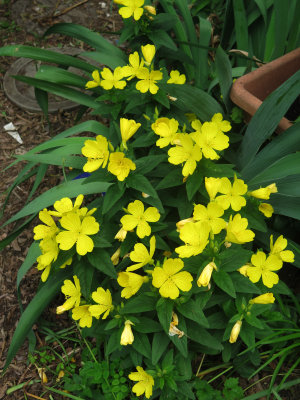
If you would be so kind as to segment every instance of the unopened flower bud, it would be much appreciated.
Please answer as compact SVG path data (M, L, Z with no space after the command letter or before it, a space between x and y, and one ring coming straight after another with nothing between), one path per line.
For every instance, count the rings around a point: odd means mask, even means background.
M241 329L242 323L242 321L240 320L238 320L233 327L231 331L229 342L231 343L235 343L239 335Z
M119 260L121 248L119 247L111 257L111 262L112 260L113 265L117 265L119 262Z
M207 264L201 273L197 281L197 285L200 287L203 286L205 287L209 285L211 278L212 273L214 269L217 270L216 264L214 262L210 262L212 263Z
M127 231L122 228L117 232L117 233L114 238L115 239L116 239L122 242L125 240L127 233Z
M275 302L275 299L273 293L266 293L264 294L263 294L254 298L249 301L250 304L271 304Z
M132 344L134 340L134 336L131 327L133 324L130 320L126 320L125 323L125 324L121 337L120 344L125 346L129 344Z

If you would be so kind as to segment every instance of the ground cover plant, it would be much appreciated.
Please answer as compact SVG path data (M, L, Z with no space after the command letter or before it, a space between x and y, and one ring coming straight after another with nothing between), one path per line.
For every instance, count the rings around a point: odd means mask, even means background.
M18 283L35 261L41 273L41 287L24 312L16 329L7 357L8 366L34 323L52 299L61 291L66 299L57 308L57 314L69 312L71 318L79 324L84 339L96 338L96 355L85 364L79 375L66 379L65 388L89 399L101 391L99 398L127 398L129 385L135 395L150 398L196 398L204 388L193 379L199 354L221 355L225 363L234 359L241 375L250 377L260 364L259 343L273 343L270 339L276 330L287 328L284 312L273 303L283 295L291 295L291 290L277 276L285 263L299 264L299 246L267 222L274 213L299 220L299 194L293 183L299 181L299 123L261 148L299 92L299 72L291 77L266 100L247 128L238 119L228 97L233 77L245 72L245 67L237 66L220 44L215 50L212 59L208 58L211 28L209 23L183 0L175 3L160 1L161 13L142 1L119 0L120 14L127 22L121 35L121 41L128 40L128 52L121 50L96 33L72 24L58 24L49 29L48 33L68 34L84 41L97 50L83 55L101 63L98 68L75 57L58 55L51 51L21 46L10 46L0 49L0 55L17 55L57 63L57 67L46 65L39 68L35 78L15 77L35 86L38 101L47 116L47 91L69 98L84 106L94 108L94 113L109 118L106 126L93 120L77 124L16 159L28 162L13 186L36 173L36 179L32 195L42 181L48 165L60 165L64 182L31 201L5 224L23 219L21 225L0 244L3 248L38 214L40 221L33 230L33 243L19 272ZM82 69L86 75L80 76L63 69L70 65ZM128 374L115 377L114 361ZM242 2L227 2L226 7L237 12ZM86 371L99 365L99 374L91 377ZM106 379L106 386L99 386L100 375ZM241 41L236 23L237 45ZM243 394L234 385L237 398ZM222 396L231 388L228 382ZM241 353L246 347L248 351L246 358ZM87 90L82 92L69 86Z

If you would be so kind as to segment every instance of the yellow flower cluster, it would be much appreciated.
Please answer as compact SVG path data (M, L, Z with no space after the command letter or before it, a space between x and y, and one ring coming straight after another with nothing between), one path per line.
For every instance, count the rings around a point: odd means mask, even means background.
M88 252L92 251L94 247L93 241L89 236L96 234L99 230L99 224L92 215L97 210L95 208L89 211L86 207L81 207L84 197L83 195L78 195L73 205L72 200L68 198L64 198L54 203L54 211L50 211L43 209L39 214L39 218L45 224L39 224L34 229L34 240L40 240L39 246L42 253L37 259L38 264L36 269L43 270L41 278L43 282L47 280L52 265L56 260L58 256L59 250L70 250L76 243L76 250L79 255L84 255ZM58 227L53 217L57 217L61 228ZM72 263L71 259L60 267L63 267Z
M136 89L142 93L150 92L152 94L156 94L159 89L157 82L163 79L163 73L159 70L155 70L153 62L155 56L156 50L155 46L151 44L141 46L142 57L137 51L129 55L128 65L122 67L118 66L112 71L105 67L99 74L98 70L93 71L92 76L93 80L87 82L85 87L88 89L92 89L97 87L101 87L105 90L117 89L121 90L125 88L127 84L126 80L130 82L133 78L137 78ZM170 71L170 76L167 82L169 84L184 84L186 80L185 75L176 70ZM136 8L137 3L144 0L136 0L135 5L133 1L131 6L120 8L119 13L122 10L128 10L128 18L139 10L144 10L141 8ZM122 0L122 4L126 5L123 3L127 0Z
M100 168L105 168L107 164L107 170L112 174L116 176L119 181L124 181L129 174L131 170L135 170L136 166L134 162L128 158L125 157L125 153L121 151L114 152L112 144L102 135L98 135L95 140L85 140L84 146L81 150L82 154L88 159L83 168L83 172L92 172ZM120 129L122 141L122 145L124 149L127 149L127 142L136 132L139 128L141 124L137 123L133 120L129 120L125 118L120 118Z
M92 323L92 317L99 319L102 314L102 319L106 319L109 314L113 309L111 292L107 289L106 292L102 287L98 287L97 290L92 293L92 299L98 304L94 305L84 304L80 305L81 301L81 291L80 282L77 276L73 276L74 283L70 280L65 280L64 284L61 288L62 293L64 294L66 299L65 303L57 308L56 312L59 314L72 309L72 318L75 320L79 320L79 324L82 328L87 327L91 327Z
M222 114L214 114L212 120L203 124L198 120L193 120L191 124L194 131L190 133L178 132L179 123L174 119L164 118L159 118L152 124L151 129L161 138L157 140L156 145L161 148L165 147L169 145L175 145L168 150L168 161L172 164L176 165L183 164L182 174L185 178L193 174L197 166L197 164L203 157L214 160L220 158L216 151L221 151L225 149L229 146L229 137L223 133L231 129L230 122L223 120Z
M244 266L239 269L240 273L246 276L254 283L258 282L262 277L262 282L266 287L271 288L278 283L279 279L278 275L272 271L277 271L282 268L284 262L294 262L294 253L289 250L284 250L287 246L287 241L282 235L278 237L273 245L273 235L271 235L270 240L270 252L268 256L262 251L257 251L257 253L252 255L251 259L251 263Z

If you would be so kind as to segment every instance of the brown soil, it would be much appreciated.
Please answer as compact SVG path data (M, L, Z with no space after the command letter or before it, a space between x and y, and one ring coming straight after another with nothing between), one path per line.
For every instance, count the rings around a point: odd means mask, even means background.
M45 40L38 38L52 23L65 22L79 23L93 30L101 29L110 32L115 32L121 28L121 20L118 15L116 6L112 7L112 1L101 1L91 0L74 2L70 0L53 1L20 0L14 1L0 0L0 45L22 44L43 47L84 47L79 41L57 35L52 35ZM42 113L33 113L20 109L7 98L3 90L3 78L14 59L7 57L0 57L0 163L1 167L0 188L0 210L3 205L7 191L23 168L25 164L21 163L5 170L14 160L15 155L22 154L73 125L78 110L68 112L60 111L50 115L51 130ZM33 241L32 227L36 224L36 220L16 239L0 253L0 373L5 363L6 354L20 316L20 309L18 304L16 287L17 273L25 258L29 247ZM9 367L5 375L0 378L0 399L19 400L26 398L49 399L49 394L40 383L33 385L28 384L8 395L6 393L7 389L34 379L39 379L37 368L28 362L28 347L26 341ZM0 220L1 225L24 206L34 181L30 179L24 183L19 185L13 190L3 216ZM40 272L32 268L21 283L22 302L25 307L31 301L40 281ZM35 196L58 184L62 178L62 170L53 167L48 170L46 178ZM4 126L10 122L14 124L24 143L20 144L4 130ZM11 224L0 230L0 240L4 239L14 228L16 224ZM55 320L54 306L47 311L50 319ZM39 345L45 344L35 329L35 334ZM115 41L116 35L107 35L110 41ZM95 118L87 115L83 120ZM59 400L60 395L54 394L54 398ZM59 322L64 326L64 317ZM79 3L76 8L71 7Z

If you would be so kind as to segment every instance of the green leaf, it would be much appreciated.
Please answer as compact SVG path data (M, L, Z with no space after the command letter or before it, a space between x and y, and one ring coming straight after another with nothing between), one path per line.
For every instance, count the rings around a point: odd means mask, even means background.
M75 180L70 182L64 183L48 190L25 206L18 212L1 226L3 227L19 219L39 211L54 204L55 201L59 200L64 197L68 197L73 198L81 194L85 195L94 193L105 192L111 184L104 182L93 182L89 184L85 184L80 180Z
M197 324L195 322L189 321L188 324L188 329L187 334L189 338L198 343L211 349L217 350L221 351L223 347L220 342L205 329L201 327Z
M239 165L241 169L245 168L252 161L261 146L271 135L274 131L280 120L285 114L290 106L299 94L300 88L300 71L298 71L268 96L266 100L262 104L251 120L245 133L239 151L240 155L239 160Z
M121 331L119 330L114 330L109 336L106 348L105 349L105 356L107 357L112 353L117 350L119 350L123 347L120 344L121 335Z
M136 162L136 166L137 168L136 172L142 173L144 175L150 172L156 167L164 161L166 160L166 156L164 155L147 155L149 156L139 158Z
M72 275L72 271L67 268L66 269L58 271L55 275L49 276L48 280L44 283L33 299L26 308L24 312L21 316L15 331L9 348L7 353L6 362L4 366L3 371L5 371L24 341L31 328L36 321L53 298L57 295L64 280Z
M172 15L168 13L159 13L159 14L155 16L155 18L152 22L151 27L152 25L153 30L156 30L160 28L164 29L166 31L171 30L176 22L177 22L177 16Z
M102 212L104 216L118 200L123 196L125 191L125 187L123 185L121 188L119 184L114 184L110 186L105 194L104 198Z
M222 270L218 269L220 270L214 272L212 276L214 281L218 287L228 294L232 297L236 297L235 287L234 286L231 278L229 274L228 274Z
M141 333L151 333L158 332L162 331L161 325L156 321L150 318L144 317L138 317L139 322L137 323L135 323L134 328L135 330Z
M249 349L249 347L253 347L255 343L255 330L248 324L244 323L242 326L240 333L240 336L242 340L246 345Z
M126 184L130 187L135 189L140 192L143 192L155 198L159 198L156 191L155 190L148 179L142 175L135 173L136 174L130 174L126 180Z
M187 338L187 329L186 325L185 320L182 316L179 321L179 324L178 329L179 329L184 332L184 335L180 338L177 336L179 335L169 336L171 341L176 347L184 358L188 357Z
M163 30L152 30L148 35L149 39L153 42L156 47L158 48L162 46L169 48L175 51L177 51L177 47L176 45L170 36Z
M69 67L71 66L92 73L95 68L94 66L83 61L75 57L63 54L49 50L42 49L29 46L17 45L12 45L0 48L0 56L4 56L21 57L53 63Z
M48 94L46 91L36 88L35 87L34 93L35 91L35 96L36 100L44 114L48 122Z
M251 251L244 249L239 246L239 248L233 249L229 248L219 254L218 258L218 262L220 262L220 265L216 264L222 271L229 272L235 271L239 268L246 264L250 260L252 253Z
M180 313L187 318L188 318L194 321L200 325L208 328L209 324L204 314L201 309L197 306L196 302L191 299L189 299L189 301L185 303L181 304L178 304L176 308L177 308L178 312Z
M200 89L186 84L184 85L179 85L161 84L160 86L171 96L178 99L172 104L185 112L190 112L195 113L198 118L202 121L208 121L212 118L215 113L223 113L222 109L218 102L211 96L204 91Z
M94 276L95 269L82 258L81 260L76 263L73 267L73 272L78 278L80 282L80 284L81 292L86 299L87 299L91 296L91 292L92 284Z
M243 0L232 0L233 2L234 19L236 36L237 46L238 49L248 51L248 29L247 16Z
M170 173L169 173L160 181L156 187L156 190L170 188L170 187L181 186L182 184L182 179L183 179L181 170L177 169L172 169Z
M191 201L196 193L199 189L202 183L203 179L203 177L199 170L198 172L197 169L193 174L188 177L186 184L186 188L188 200Z
M117 278L117 274L114 266L108 253L104 250L100 248L94 248L93 252L89 253L88 254L88 259L92 266L106 275L110 277L115 279Z
M158 301L156 305L156 307L158 318L164 330L168 335L169 332L170 324L172 319L173 303L171 300L161 297Z
M238 272L234 273L230 275L237 292L243 293L260 294L260 290L257 288L255 284L251 282L249 278L244 276Z
M167 334L163 332L157 332L153 334L152 349L152 364L155 365L158 363L162 355L170 342L169 336L165 335Z
M133 348L139 353L146 357L146 358L151 359L151 354L152 354L151 350L151 346L147 335L134 332L134 340L132 344Z
M89 52L84 52L79 55L84 58L89 58L93 60L98 62L100 65L104 65L110 67L108 68L114 69L119 66L123 66L127 64L124 57L122 58L110 53L104 51L100 52L100 51L93 52L87 51ZM94 69L98 69L95 66Z
M94 108L99 107L99 103L98 103L89 95L87 95L77 90L54 83L34 78L23 76L12 76L16 79L20 81L40 89L68 99L76 103L84 105L88 107Z
M300 198L298 197L294 197L283 195L276 193L271 195L273 196L270 198L270 202L273 207L276 214L284 215L290 217L300 220Z
M120 309L120 314L135 313L145 312L155 310L157 300L156 296L150 293L144 293L137 295L126 302L123 308Z

